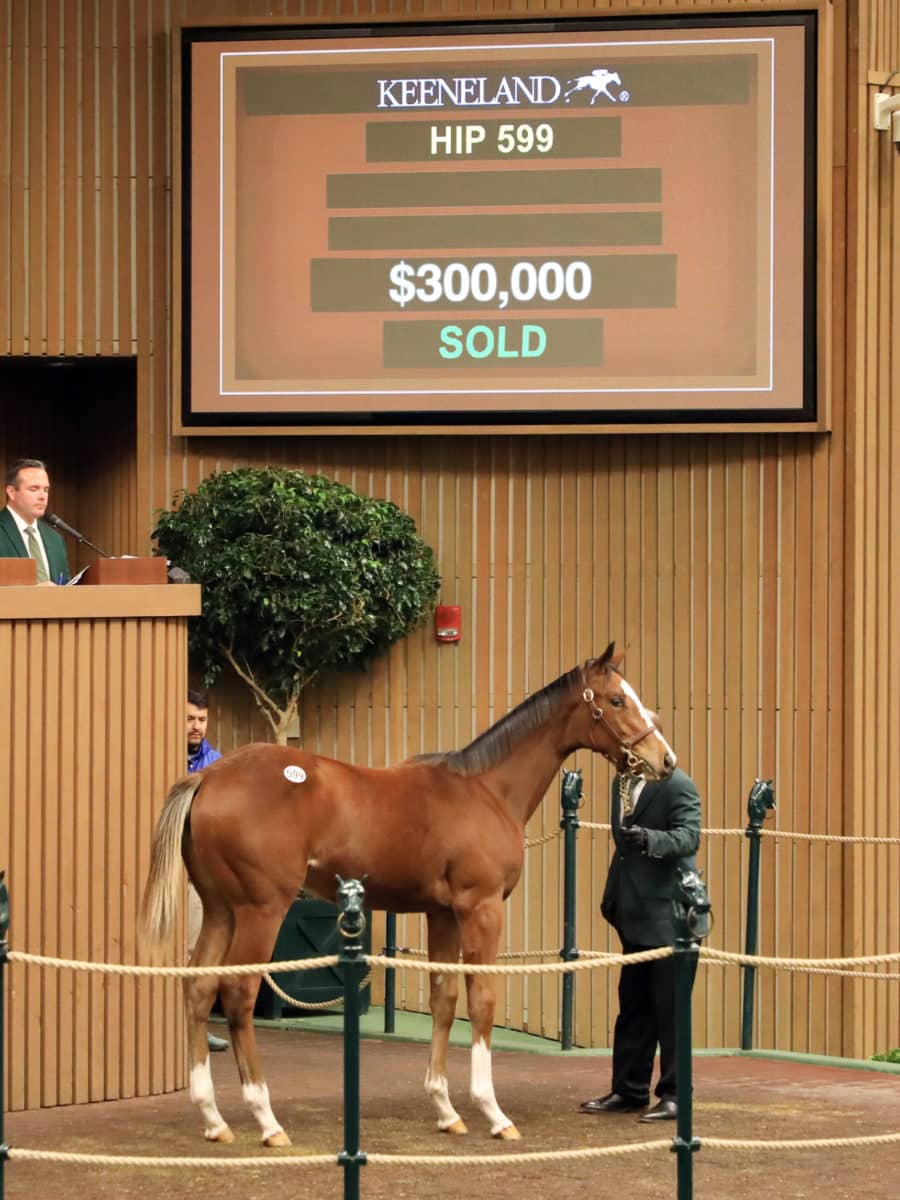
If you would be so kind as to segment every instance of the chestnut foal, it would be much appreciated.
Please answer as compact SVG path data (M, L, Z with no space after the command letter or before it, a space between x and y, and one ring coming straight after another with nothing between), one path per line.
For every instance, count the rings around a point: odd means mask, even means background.
M267 963L285 914L301 887L333 901L338 877L366 879L367 908L426 914L430 960L484 964L496 962L505 900L517 883L523 864L525 826L546 793L563 760L580 747L601 753L618 769L666 778L677 759L622 671L612 643L603 654L570 671L531 696L461 751L421 756L381 769L351 765L300 750L268 744L251 744L173 785L158 821L141 915L145 942L159 942L171 931L180 892L182 857L204 906L203 924L191 965ZM217 1109L208 1058L207 1017L218 990L229 1027L245 1098L269 1147L291 1144L273 1112L258 1054L252 1018L260 976L218 977L210 975L184 981L191 1057L191 1098L203 1115L206 1139L228 1143L234 1137ZM470 1094L495 1136L510 1139L520 1136L495 1099L490 1051L495 1002L493 977L481 973L465 976L472 1040ZM467 1132L449 1097L446 1053L458 995L458 974L431 974L432 1042L425 1087L436 1107L439 1129L454 1133Z

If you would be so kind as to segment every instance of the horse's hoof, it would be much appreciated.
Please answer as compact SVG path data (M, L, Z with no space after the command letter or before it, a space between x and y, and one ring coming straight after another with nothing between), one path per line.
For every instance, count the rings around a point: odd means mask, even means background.
M282 1129L277 1132L267 1137L263 1138L263 1143L266 1147L275 1148L290 1147L292 1144L290 1138Z
M464 1135L468 1133L467 1127L461 1119L457 1119L451 1124L443 1129L443 1132L453 1135Z
M234 1142L234 1134L226 1124L218 1128L208 1129L205 1132L205 1139L211 1141L221 1144L230 1144Z
M493 1136L502 1140L521 1140L521 1134L514 1125L510 1124L497 1132Z

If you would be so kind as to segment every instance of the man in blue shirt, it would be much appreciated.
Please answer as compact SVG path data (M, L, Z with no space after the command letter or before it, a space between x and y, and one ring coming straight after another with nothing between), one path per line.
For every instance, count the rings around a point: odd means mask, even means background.
M187 768L189 773L200 771L222 757L218 751L211 746L206 737L208 722L208 699L205 694L189 689L187 699Z
M207 695L190 689L187 695L187 768L189 773L194 773L207 767L222 757L220 752L211 746L206 737L209 705ZM199 897L193 885L188 883L188 956L192 955L202 926L203 910ZM208 1033L208 1047L212 1052L227 1049L227 1040Z

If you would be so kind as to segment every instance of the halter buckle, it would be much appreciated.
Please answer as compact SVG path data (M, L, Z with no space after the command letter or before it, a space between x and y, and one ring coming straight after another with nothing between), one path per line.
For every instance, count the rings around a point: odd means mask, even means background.
M637 755L633 751L630 747L623 747L625 755L625 762L626 772L635 775L641 775L641 768L645 765L643 760Z

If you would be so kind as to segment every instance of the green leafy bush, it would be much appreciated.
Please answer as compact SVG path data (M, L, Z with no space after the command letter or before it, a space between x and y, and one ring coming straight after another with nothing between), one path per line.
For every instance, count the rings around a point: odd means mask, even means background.
M900 1047L896 1047L884 1053L878 1053L872 1056L872 1060L896 1064L900 1064Z
M227 662L253 692L280 742L284 741L302 690L323 673L339 667L363 667L393 642L407 635L433 608L440 584L431 549L418 537L412 518L389 501L370 499L333 480L289 468L242 468L208 476L193 493L179 493L174 510L160 512L154 533L159 550L203 587L202 616L190 622L190 650L209 687Z

